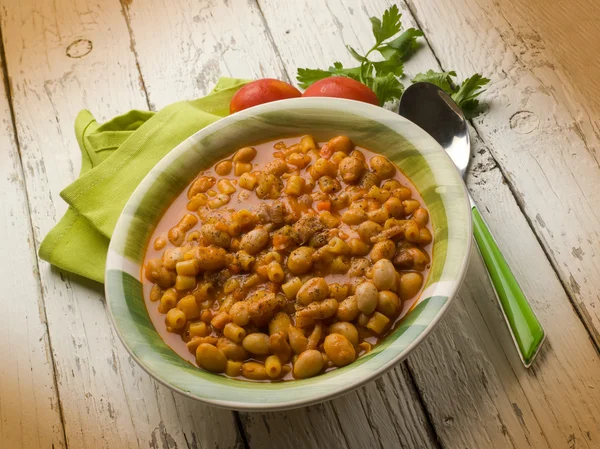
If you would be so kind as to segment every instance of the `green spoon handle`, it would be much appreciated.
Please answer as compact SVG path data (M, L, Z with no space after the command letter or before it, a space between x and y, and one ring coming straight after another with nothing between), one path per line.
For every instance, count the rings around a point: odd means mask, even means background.
M475 239L486 266L514 340L519 350L521 358L526 367L530 366L545 338L545 332L532 309L500 250L481 215L476 205L472 202L473 229Z

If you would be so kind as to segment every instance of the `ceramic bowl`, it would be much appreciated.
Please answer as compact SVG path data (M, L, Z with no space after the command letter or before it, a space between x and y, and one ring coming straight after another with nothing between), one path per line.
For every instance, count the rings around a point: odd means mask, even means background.
M112 319L123 344L140 366L161 383L183 394L216 406L239 410L278 410L303 406L333 398L354 389L379 376L408 356L434 328L454 298L466 271L471 243L471 215L465 187L450 158L430 136L414 124L390 111L361 102L327 98L300 98L269 103L245 110L223 119L199 131L176 147L151 170L130 198L116 226L107 257L105 284L107 302ZM152 324L143 299L140 272L146 246L156 224L172 201L200 172L239 148L265 141L309 133L322 141L340 134L347 135L358 145L387 156L409 177L420 192L430 213L434 232L433 262L423 293L398 327L370 352L349 365L308 379L271 383L236 380L204 371L183 360L163 340Z

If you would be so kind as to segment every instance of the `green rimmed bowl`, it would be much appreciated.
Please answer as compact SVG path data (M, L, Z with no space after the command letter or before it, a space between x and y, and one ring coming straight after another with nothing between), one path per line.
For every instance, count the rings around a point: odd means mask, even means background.
M376 106L354 101L328 98L301 98L274 102L251 108L225 118L201 130L180 144L161 160L136 189L122 213L111 239L106 265L105 288L109 311L122 342L139 365L161 383L183 394L213 405L231 409L265 411L299 407L326 400L350 391L379 376L405 358L431 331L443 315L458 290L467 268L471 241L471 214L465 187L450 158L431 137L417 126L396 114ZM399 326L369 353L347 366L312 378L278 383L264 383L235 380L203 371L178 356L163 340L152 324L144 302L140 274L146 246L157 223L176 196L202 171L241 147L275 139L312 133L320 142L340 134L348 135L356 144L386 156L403 170L420 192L429 210L434 232L433 258L430 273L423 292L412 310L404 317Z

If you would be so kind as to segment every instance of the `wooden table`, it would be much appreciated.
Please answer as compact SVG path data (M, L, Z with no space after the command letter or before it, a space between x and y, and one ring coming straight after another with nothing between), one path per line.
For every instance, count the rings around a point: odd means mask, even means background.
M467 182L548 334L548 341L531 370L522 367L477 253L473 253L466 281L453 307L432 335L408 359L386 375L351 394L317 406L279 413L237 413L209 407L174 393L152 380L129 358L108 321L101 286L53 268L35 256L40 241L67 209L58 193L77 176L80 158L73 131L73 119L80 108L88 108L102 121L132 108L157 110L174 101L205 95L220 75L252 78L271 77L294 81L297 67L325 67L335 60L350 63L344 44L363 49L372 41L368 16L380 16L390 0L330 0L326 5L316 0L125 0L119 1L65 0L0 0L3 81L0 85L0 207L2 311L0 319L0 449L71 448L372 448L600 448L600 197L598 77L598 45L597 2L577 0L544 7L540 0L410 0L400 3L405 25L423 28L428 40L405 68L410 75L429 68L455 69L461 78L479 70L493 80L484 98L490 107L473 122L474 158Z

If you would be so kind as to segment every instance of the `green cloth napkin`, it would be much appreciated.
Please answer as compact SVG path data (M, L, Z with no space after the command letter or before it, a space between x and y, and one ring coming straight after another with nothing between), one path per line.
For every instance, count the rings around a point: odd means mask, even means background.
M182 101L168 106L156 113L134 110L99 125L88 110L80 111L75 122L75 129L82 156L82 166L79 178L61 192L61 196L70 206L63 218L47 235L40 246L39 253L41 258L60 268L103 283L105 264L109 241L119 216L130 196L147 173L170 151L195 132L227 115L231 98L248 80L221 78L211 93L205 97L190 101Z

